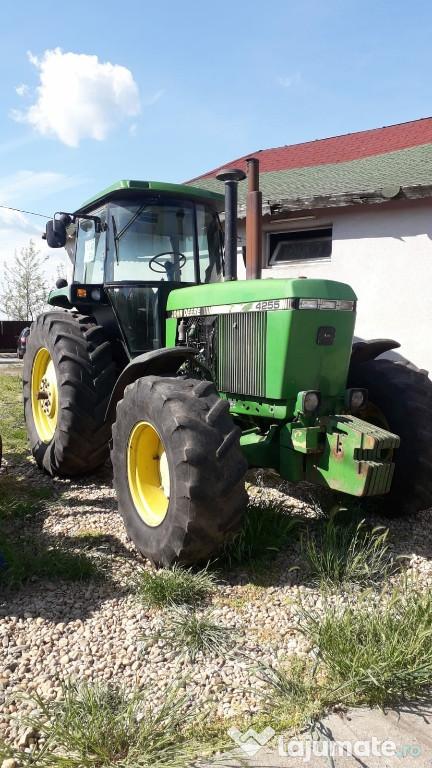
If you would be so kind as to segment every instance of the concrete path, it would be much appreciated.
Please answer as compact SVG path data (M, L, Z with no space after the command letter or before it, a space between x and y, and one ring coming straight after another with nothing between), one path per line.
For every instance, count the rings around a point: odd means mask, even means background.
M252 768L293 768L300 765L309 768L396 768L400 766L407 768L432 768L432 700L407 704L396 710L389 710L385 713L375 709L357 708L344 713L333 713L318 723L315 734L320 739L312 744L304 736L290 740L285 734L257 733L258 741L250 731L244 735L232 734L244 744L242 749L237 749L213 762L203 765L202 768L221 766L225 768L239 768L246 765ZM261 747L259 741L267 743ZM273 737L266 742L268 735Z
M18 358L15 353L0 353L0 365L16 365L14 364L22 365L23 361L23 360Z

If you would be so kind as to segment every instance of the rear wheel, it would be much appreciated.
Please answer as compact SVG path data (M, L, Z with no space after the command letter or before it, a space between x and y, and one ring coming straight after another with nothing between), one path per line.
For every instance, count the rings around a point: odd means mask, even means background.
M432 383L424 373L403 361L394 361L382 359L369 361L354 367L350 373L349 386L368 388L370 405L359 416L365 420L388 429L400 436L401 442L400 446L391 457L395 464L395 471L390 492L382 499L386 513L396 515L406 515L432 506Z
M247 465L239 445L240 430L234 425L227 401L220 398L211 382L188 379L147 376L128 386L117 408L116 422L113 427L112 459L118 504L128 533L139 551L157 565L169 565L176 560L186 563L206 561L220 550L225 540L238 531L247 501L244 480Z
M90 472L102 464L109 456L108 442L110 437L110 427L105 421L106 407L115 382L115 369L111 356L110 345L106 340L103 330L92 318L70 312L50 312L38 317L32 326L31 334L28 339L23 371L23 391L26 426L32 452L38 465L50 474L71 476Z

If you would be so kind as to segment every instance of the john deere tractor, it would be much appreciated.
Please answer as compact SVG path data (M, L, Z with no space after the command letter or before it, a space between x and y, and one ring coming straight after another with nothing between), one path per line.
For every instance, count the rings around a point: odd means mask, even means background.
M28 436L37 464L52 475L74 476L97 469L111 455L119 511L138 550L156 564L208 561L239 528L247 500L244 479L247 466L273 468L286 480L311 482L357 496L386 495L392 510L409 512L432 504L432 483L430 477L432 386L426 375L414 368L375 357L398 344L387 340L352 345L356 311L356 295L347 284L317 279L260 279L256 249L259 245L260 214L253 201L259 193L252 183L247 242L247 275L256 279L236 280L236 185L243 172L222 173L228 193L226 206L223 196L187 186L138 181L120 181L87 201L73 213L58 212L47 226L46 240L51 247L67 247L73 255L72 281L60 281L48 300L55 309L39 316L32 326L24 362L24 401ZM219 214L225 210L225 250Z

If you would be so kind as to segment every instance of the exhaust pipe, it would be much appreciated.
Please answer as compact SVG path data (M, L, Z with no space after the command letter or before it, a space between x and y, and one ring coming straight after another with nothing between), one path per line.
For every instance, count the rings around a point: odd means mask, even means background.
M248 192L246 202L246 279L260 279L262 267L262 194L259 190L259 160L256 158L248 158L246 161L247 166L248 186Z
M238 182L245 179L246 175L242 170L236 169L224 169L215 176L220 181L225 181L225 272L224 281L230 281L237 280L237 211L238 189Z

